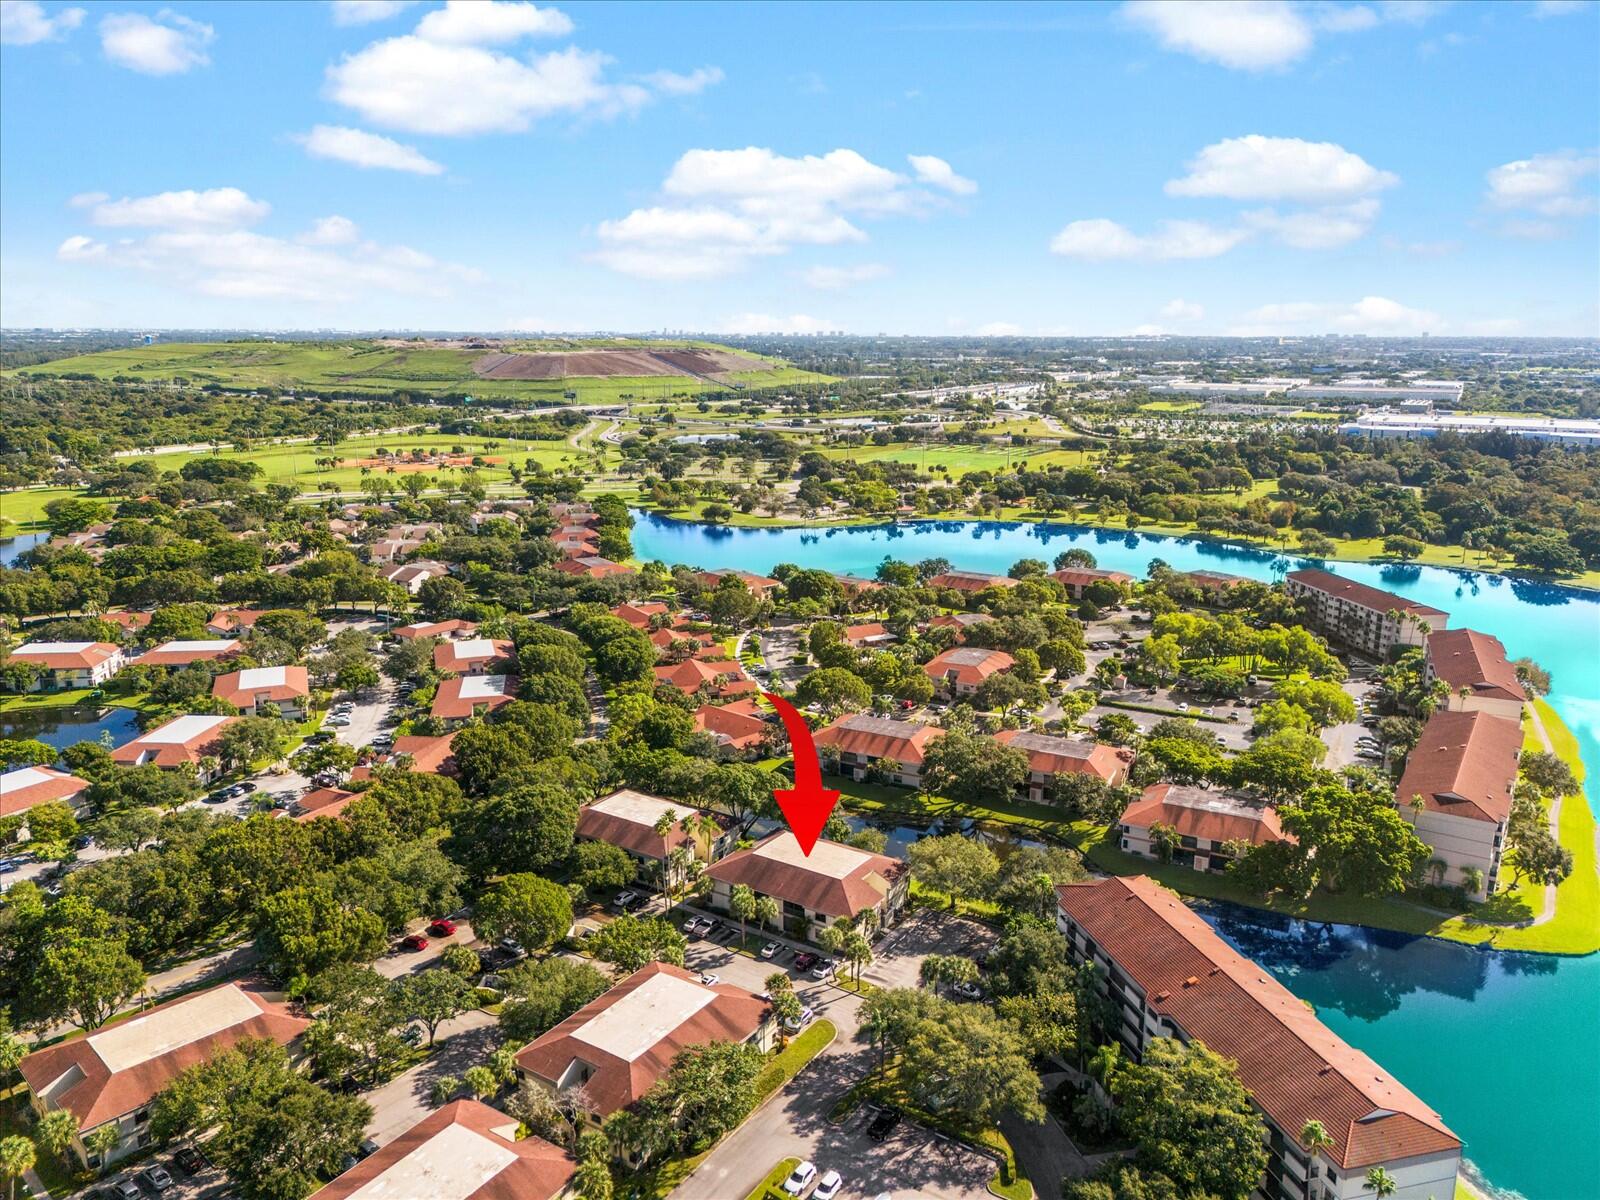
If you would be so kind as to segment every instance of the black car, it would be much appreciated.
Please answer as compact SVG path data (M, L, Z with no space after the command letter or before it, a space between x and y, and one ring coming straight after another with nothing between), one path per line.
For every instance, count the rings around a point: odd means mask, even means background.
M210 1163L202 1153L195 1147L183 1147L174 1153L174 1162L185 1172L190 1175L197 1174L209 1167Z
M901 1121L901 1115L897 1110L888 1109L879 1113L870 1124L867 1131L869 1137L875 1142L884 1142Z

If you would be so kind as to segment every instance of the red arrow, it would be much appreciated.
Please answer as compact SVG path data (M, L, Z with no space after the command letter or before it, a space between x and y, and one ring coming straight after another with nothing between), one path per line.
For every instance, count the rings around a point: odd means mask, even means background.
M805 719L787 700L770 693L763 693L778 711L790 741L795 775L795 787L791 789L774 789L774 797L804 855L809 856L840 796L840 791L822 787L820 764L809 726Z

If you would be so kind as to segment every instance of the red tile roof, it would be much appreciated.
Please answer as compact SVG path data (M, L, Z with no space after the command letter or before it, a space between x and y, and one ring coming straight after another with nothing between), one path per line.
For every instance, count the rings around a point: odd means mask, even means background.
M1004 575L995 575L964 571L951 571L930 577L926 583L927 587L953 589L968 593L975 593L991 586L1014 587L1019 581Z
M625 603L611 609L612 615L639 629L647 628L654 617L670 613L671 609L667 604L658 602L646 602L637 604Z
M41 668L53 670L75 670L90 669L121 653L120 648L112 643L96 642L40 642L20 645L9 654L12 661L28 663Z
M579 575L589 578L604 578L635 573L633 569L598 555L587 555L562 559L553 565L556 570L569 574Z
M1107 581L1121 585L1131 584L1135 581L1133 576L1120 571L1079 567L1062 569L1054 572L1049 576L1067 587L1080 589L1098 582Z
M755 994L729 984L700 985L695 974L674 965L658 962L648 965L596 999L519 1051L516 1056L517 1067L553 1084L559 1081L576 1060L592 1067L592 1075L582 1087L602 1117L638 1101L667 1070L678 1053L692 1045L713 1042L743 1043L756 1033L769 1017L770 1005ZM661 975L711 993L710 1001L672 1028L662 1030L659 1037L631 1061L580 1037L589 1023Z
M811 867L791 832L786 829L773 834L754 846L731 853L706 868L706 877L733 885L744 884L761 894L798 904L832 918L855 917L867 909L877 908L899 878L909 870L907 862L821 839L812 850L823 847L860 859L843 877Z
M1219 843L1237 839L1255 845L1296 839L1283 831L1277 811L1273 807L1244 802L1221 793L1159 782L1146 788L1140 797L1126 808L1119 819L1121 825L1147 829L1158 822L1170 826L1182 835Z
M1447 617L1447 613L1391 593L1317 569L1304 569L1287 573L1286 579L1346 600L1363 607L1385 613L1392 609L1411 617Z
M88 789L89 782L74 775L47 766L30 766L0 774L0 817L8 817L19 814L37 805L54 801L68 801Z
M389 752L380 759L382 765L394 765L402 755L411 758L410 770L417 773L452 775L456 771L451 751L455 733L437 736L409 735L396 738ZM374 773L371 766L364 765L355 767L350 774L350 780L370 779Z
M1446 683L1454 694L1466 688L1473 696L1524 702L1527 696L1515 668L1507 659L1505 648L1498 638L1469 628L1431 632L1427 641L1427 660L1435 675Z
M313 1193L309 1200L345 1200L382 1178L374 1191L397 1200L550 1200L564 1192L577 1164L565 1150L538 1137L517 1138L518 1121L503 1112L475 1100L456 1100L424 1117L396 1139ZM445 1132L459 1126L514 1157L495 1173L465 1193L451 1176L450 1152L475 1143L459 1141ZM438 1148L430 1149L428 1144L445 1134Z
M135 661L142 666L182 666L204 661L209 661L236 656L242 652L244 648L241 642L217 638L217 645L206 641L168 641L145 652Z
M1030 771L1047 775L1066 773L1091 774L1108 781L1125 772L1131 755L1128 751L1097 743L1075 740L1023 730L1003 730L994 735L995 740L1025 751L1028 755Z
M199 762L203 758L220 753L221 733L232 723L240 718L230 716L213 718L202 714L176 717L113 750L111 756L113 762L127 766L138 765L142 757L147 765L172 767ZM166 741L163 735L173 734L191 727L196 731L182 741Z
M695 728L700 731L712 733L724 744L736 749L743 749L761 742L768 728L757 704L751 699L722 706L703 704L694 715Z
M444 621L411 623L391 630L393 636L405 640L421 640L436 637L445 637L457 634L471 634L476 632L478 623L465 619L453 619Z
M870 641L884 641L893 640L893 636L882 622L874 622L845 626L843 632L843 638L850 645L859 646Z
M223 632L230 632L242 628L251 628L267 610L241 609L237 610L221 610L214 614L207 623L207 629Z
M737 678L741 673L738 664L730 660L719 663L707 663L697 659L689 659L677 664L653 668L657 681L670 684L687 694L693 694L703 685L732 677Z
M1403 813L1408 810L1414 796L1421 796L1427 810L1466 818L1500 823L1508 820L1522 742L1520 722L1478 711L1464 712L1439 710L1430 717L1409 756L1396 793L1396 803Z
M915 765L921 764L927 744L942 735L942 731L932 726L855 713L815 732L814 743L818 746L833 746L844 752L870 759L891 759L900 763Z
M958 684L977 686L991 676L1008 669L1015 664L1015 658L1001 650L958 646L943 651L924 666L925 673L936 682L944 682L952 675Z
M339 816L360 793L333 787L313 789L298 800L298 810L294 815L294 820L307 821L316 818Z
M519 681L514 676L500 677L489 675L454 676L439 683L430 712L432 716L443 719L463 719L471 717L476 709L492 710L515 699ZM503 678L502 690L493 694L478 694L477 689L484 687L485 681Z
M638 855L656 859L664 859L679 846L696 844L693 834L681 827L683 820L698 811L693 805L629 789L620 789L579 808L576 833L578 837L614 845ZM664 836L656 833L653 821L646 823L594 807L619 800L626 801L635 797L647 804L655 803L668 807L675 815L675 821Z
M1257 1106L1287 1135L1295 1138L1308 1120L1321 1121L1334 1141L1326 1154L1346 1172L1419 1155L1459 1151L1460 1141L1433 1110L1360 1051L1345 1043L1317 1019L1311 1008L1270 977L1264 969L1234 951L1174 895L1144 876L1058 886L1060 909L1083 929L1144 992L1150 1007L1215 1052L1237 1062L1239 1077Z
M492 664L509 665L515 655L515 644L508 639L470 639L459 641L443 641L433 649L433 662L436 670L463 673Z
M212 691L214 696L240 707L253 703L260 696L275 701L295 700L308 697L310 693L307 668L303 666L287 666L280 668L255 668L218 675L214 680ZM281 682L263 682L251 672L281 670Z
M227 983L158 1005L133 1018L28 1054L18 1067L35 1096L48 1096L50 1106L71 1112L84 1132L143 1107L184 1070L212 1059L246 1038L266 1038L286 1045L299 1037L311 1021L293 1014L282 996L255 985ZM174 1030L182 1031L181 1016L193 1013L200 1023L195 1039L176 1043ZM151 1057L121 1067L120 1062L139 1058L138 1037L149 1029ZM202 1030L217 1019L226 1020L234 1013L241 1017L208 1034ZM220 1018L211 1017L219 1004L225 1008ZM180 1013L177 1023L169 1014Z
M763 596L782 585L779 580L736 569L721 569L697 572L695 578L706 588L715 589L724 578L730 577L738 579L745 584L747 590L759 596Z

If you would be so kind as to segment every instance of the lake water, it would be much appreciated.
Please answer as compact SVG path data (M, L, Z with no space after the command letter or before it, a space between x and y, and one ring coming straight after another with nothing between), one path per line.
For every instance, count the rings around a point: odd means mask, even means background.
M1308 926L1248 910L1217 907L1206 913L1228 939L1269 968L1343 1037L1371 1055L1437 1109L1467 1144L1467 1156L1494 1186L1538 1200L1593 1200L1600 1192L1600 955L1576 959L1486 951L1439 941L1338 926ZM1073 546L1092 551L1099 566L1143 576L1154 558L1180 570L1215 569L1271 582L1304 563L1300 558L1208 542L1060 524L958 521L833 528L741 529L701 525L636 511L633 543L638 558L710 569L731 567L765 574L780 562L870 578L885 556L911 562L939 556L961 569L1002 573L1020 557L1046 560ZM1500 638L1512 658L1530 656L1553 674L1552 704L1577 737L1588 772L1586 795L1593 810L1600 795L1600 594L1465 570L1329 562L1323 566L1343 576L1403 595L1451 613L1450 627L1471 627ZM914 831L895 831L903 844Z
M39 709L24 713L9 712L0 714L0 738L38 739L60 750L82 741L99 741L103 731L110 733L114 745L121 745L138 735L137 711L129 708L74 705Z
M16 559L29 550L48 540L50 534L43 532L38 533L22 534L0 539L0 567L11 567Z

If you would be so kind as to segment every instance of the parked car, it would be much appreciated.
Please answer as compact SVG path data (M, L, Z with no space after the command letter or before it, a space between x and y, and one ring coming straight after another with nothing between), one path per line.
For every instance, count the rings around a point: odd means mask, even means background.
M210 1163L199 1149L194 1147L182 1147L174 1153L174 1160L177 1165L188 1174L193 1175L202 1171L209 1167Z
M720 978L717 974L709 973L702 973L699 977L699 982L703 985L709 987L716 985L720 982Z
M822 1177L812 1195L812 1200L833 1200L837 1196L842 1185L842 1178L836 1170L829 1170Z
M157 1164L151 1166L140 1172L137 1178L146 1188L158 1195L164 1193L175 1186L175 1181L167 1169Z
M815 979L825 979L835 971L837 964L835 959L825 958L818 961L810 972Z
M774 941L768 941L760 950L760 958L769 960L775 957L778 952L782 948L780 944Z
M425 1038L425 1034L422 1028L415 1024L407 1024L398 1034L399 1039L408 1046L415 1047L420 1045Z
M816 1013L809 1007L803 1007L797 1018L787 1019L783 1022L784 1028L787 1033L794 1034L800 1032L815 1020Z
M457 926L453 921L447 918L438 918L431 922L426 931L433 937L440 938L451 936L456 932Z
M953 984L952 990L956 996L966 1000L980 1000L983 995L983 989L975 983L964 981Z
M429 940L425 934L411 934L400 941L399 948L406 951L419 951L429 948Z
M623 890L616 895L612 901L612 906L625 911L630 903L638 897L638 893L631 890Z
M880 1143L887 1139L901 1121L901 1115L897 1110L887 1109L879 1113L868 1126L867 1133L872 1140Z
M783 1190L787 1195L800 1196L817 1176L817 1169L814 1164L808 1161L804 1161L797 1165L782 1185Z
M143 1200L143 1193L137 1183L132 1179L122 1179L112 1185L112 1193L119 1200Z
M217 804L224 803L231 798L230 789L223 789L206 794L203 798L203 803L208 804Z
M819 956L814 953L807 951L796 954L793 965L799 971L809 971L819 960Z

